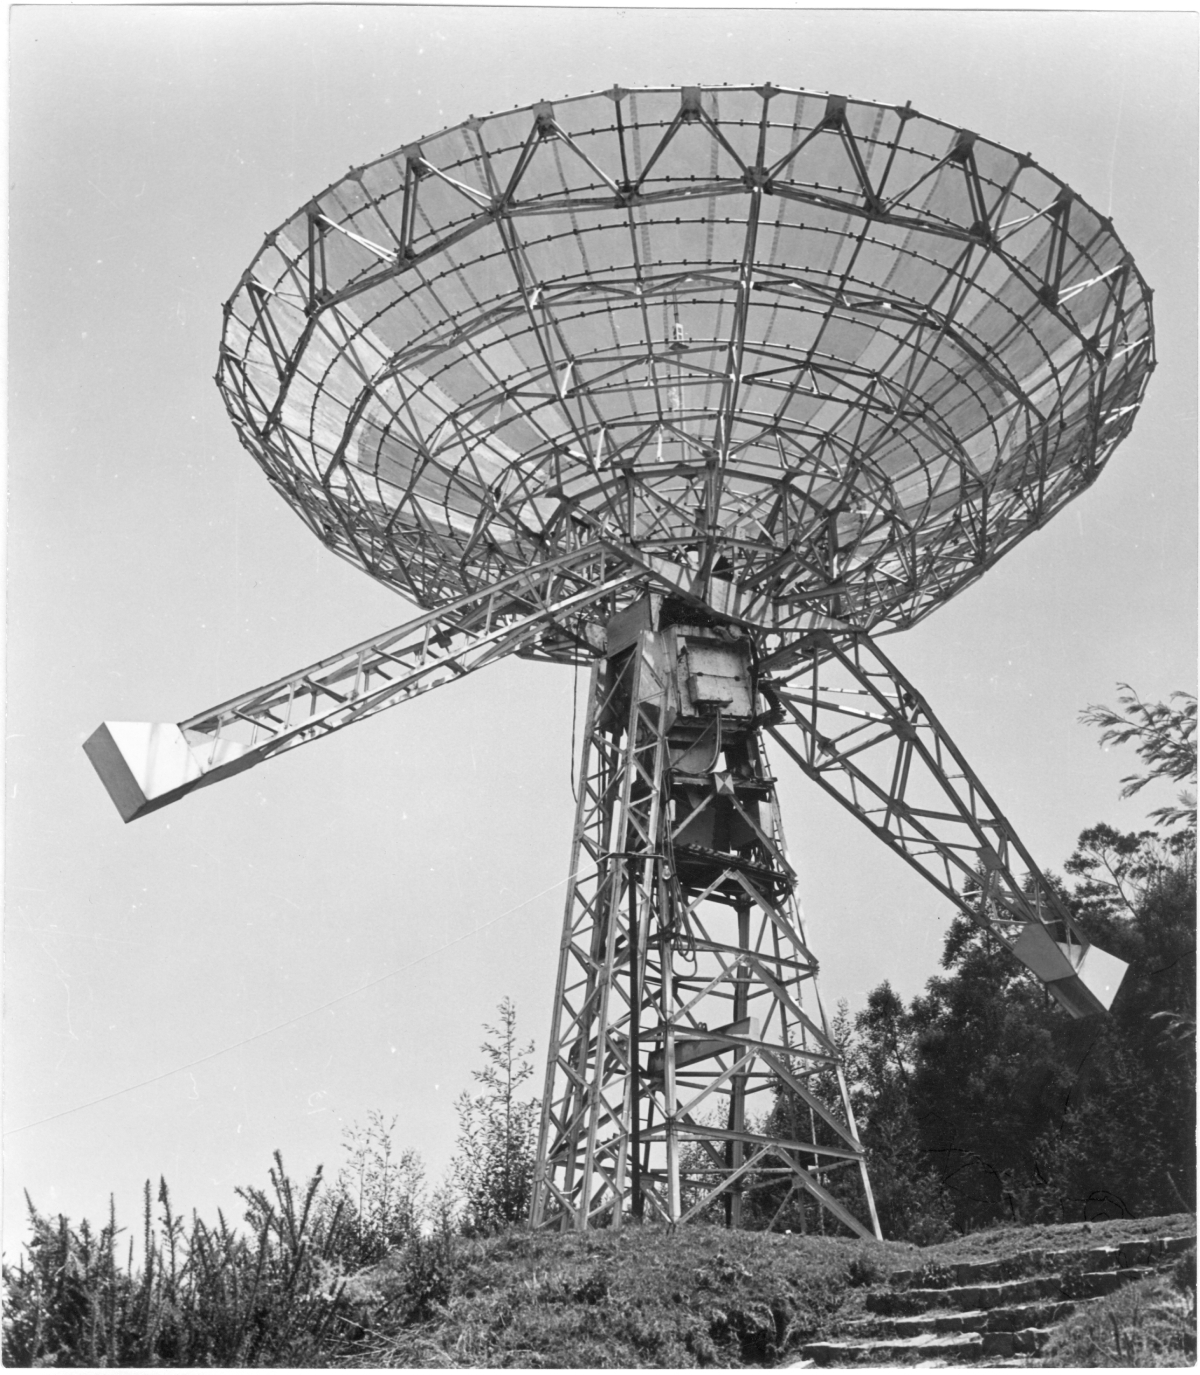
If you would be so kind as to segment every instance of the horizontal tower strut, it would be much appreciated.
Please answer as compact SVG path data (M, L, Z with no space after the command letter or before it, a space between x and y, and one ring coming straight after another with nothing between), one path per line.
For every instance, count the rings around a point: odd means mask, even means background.
M762 665L775 674L761 683L773 711L769 734L804 773L820 785L935 886L969 918L1002 939L1073 1016L1108 1010L1122 979L1125 964L1088 943L1073 923L1070 913L919 692L866 634L818 631ZM1018 861L1028 873L1020 882L1014 866Z
M126 822L174 801L191 791L242 771L274 755L330 733L470 673L512 653L531 648L550 623L570 636L573 617L646 576L599 543L589 543L475 592L281 678L175 724L106 721L83 746Z

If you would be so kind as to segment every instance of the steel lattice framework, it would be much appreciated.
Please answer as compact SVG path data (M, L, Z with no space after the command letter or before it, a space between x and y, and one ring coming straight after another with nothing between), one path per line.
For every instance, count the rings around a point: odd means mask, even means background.
M1155 361L1149 290L1108 221L1029 158L910 109L769 86L614 90L467 121L351 171L270 235L225 308L217 382L240 437L274 486L323 543L414 603L422 614L366 641L173 725L106 722L85 745L125 820L509 655L595 665L546 1083L534 1217L561 1226L618 1225L628 1210L678 1220L722 1200L735 1222L748 1191L785 1180L854 1231L878 1230L838 1055L821 1012L765 749L795 764L1023 961L1074 1016L1106 1009L1120 981L1120 963L1090 946L932 710L875 642L926 617L1090 484L1132 425ZM768 1139L747 1107L780 1090L807 1107L809 1130ZM860 1192L829 1182L848 1165Z
M729 1224L740 1225L746 1193L787 1183L774 1217L799 1189L859 1236L878 1235L878 1221L837 1044L831 1034L816 989L817 962L806 942L775 791L754 709L746 640L687 625L639 634L632 647L611 636L607 660L593 671L547 1068L532 1212L534 1225L619 1225L623 1210L683 1222L722 1201ZM725 712L696 712L694 673L679 681L677 666L698 654L714 683L730 668L733 687ZM764 1130L763 1123L781 1086L796 1104L790 1133ZM860 1178L849 1199L830 1192L828 1176L851 1166Z
M691 581L721 571L727 610L786 631L820 610L867 630L908 626L959 590L1090 482L1131 425L1153 360L1148 290L1107 221L1029 159L913 111L769 87L612 91L463 123L349 173L268 238L228 306L217 379L242 438L278 489L325 543L428 608L573 546L583 529L618 538Z

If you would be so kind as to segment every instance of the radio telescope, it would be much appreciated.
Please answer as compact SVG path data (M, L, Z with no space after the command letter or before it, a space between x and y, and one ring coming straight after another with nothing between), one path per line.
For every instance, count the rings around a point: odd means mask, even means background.
M1124 966L1088 943L926 701L879 648L880 637L920 622L1088 486L1132 425L1154 362L1150 292L1107 220L1029 158L910 109L767 86L613 90L464 122L351 171L269 236L226 306L217 381L241 440L281 495L322 542L423 610L413 620L176 724L105 723L84 746L125 820L513 654L592 669L537 1158L533 1223L579 1229L646 1215L678 1222L720 1205L735 1226L749 1191L773 1184L863 1236L879 1230L839 1054L820 1005L768 757L808 775L1025 964L1072 1016L1107 1011ZM760 1126L780 1085L800 1107L786 1135Z

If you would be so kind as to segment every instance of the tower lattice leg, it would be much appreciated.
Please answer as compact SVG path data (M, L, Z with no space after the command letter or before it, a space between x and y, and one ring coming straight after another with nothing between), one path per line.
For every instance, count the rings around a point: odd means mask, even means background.
M807 945L759 723L761 710L750 643L733 631L686 623L686 612L652 596L614 619L609 629L608 657L594 669L584 734L578 803L549 1051L533 1206L533 1223L573 1229L620 1224L627 1213L674 1222L721 1215L730 1224L767 1226L796 1195L860 1236L880 1233L842 1068L816 989L817 964Z

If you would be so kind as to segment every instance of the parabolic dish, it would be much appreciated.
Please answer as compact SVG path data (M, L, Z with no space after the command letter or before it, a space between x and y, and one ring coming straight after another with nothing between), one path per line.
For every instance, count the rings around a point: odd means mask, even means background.
M613 90L463 122L352 171L270 235L228 304L217 380L241 438L283 495L325 543L427 609L598 536L678 568L699 590L732 583L729 609L786 631L815 609L876 632L910 625L961 589L1090 483L1130 429L1154 361L1149 290L1108 221L1025 156L908 109L767 86Z

